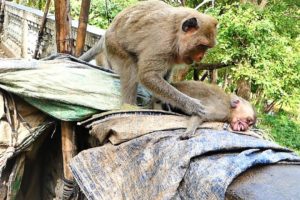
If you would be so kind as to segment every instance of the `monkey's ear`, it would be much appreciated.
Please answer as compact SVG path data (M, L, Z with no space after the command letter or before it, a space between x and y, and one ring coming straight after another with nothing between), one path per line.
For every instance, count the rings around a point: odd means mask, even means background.
M240 102L240 100L238 99L232 99L231 102L231 108L236 108Z
M195 18L189 18L191 19L187 19L186 22L185 20L182 26L182 30L185 32L188 32L190 30L197 29L198 27L197 19Z

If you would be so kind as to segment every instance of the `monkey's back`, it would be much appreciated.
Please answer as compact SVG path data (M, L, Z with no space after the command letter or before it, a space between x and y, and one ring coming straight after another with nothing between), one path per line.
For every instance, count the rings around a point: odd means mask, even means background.
M221 89L219 87L212 84L208 84L198 81L184 81L180 82L174 83L172 85L180 91L193 98L200 100L203 105L205 106L206 112L206 120L209 121L215 120L218 121L227 121L230 113L230 95L226 93Z
M179 30L181 21L192 13L195 15L202 15L192 9L186 8L175 8L161 1L143 1L125 9L117 15L106 32L106 41L112 41L112 40L116 42L127 50L131 52L140 52L147 48L147 49L151 48L151 43L159 43L164 44L163 48L165 49L172 48L173 44L165 40L170 40L170 42L175 42L169 39L174 38L177 31Z

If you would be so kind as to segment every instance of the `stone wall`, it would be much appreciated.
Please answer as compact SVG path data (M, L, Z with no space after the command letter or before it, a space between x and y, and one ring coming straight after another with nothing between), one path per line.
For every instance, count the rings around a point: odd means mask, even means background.
M3 31L0 36L1 36L1 46L6 52L10 57L25 58L31 58L35 50L36 44L38 37L38 33L42 19L43 15L42 11L21 5L11 2L6 1L5 10L4 26ZM40 57L42 58L56 52L55 31L55 17L53 13L49 13L47 19L45 31L40 49ZM105 31L101 29L92 26L88 26L87 30L86 43L85 50L86 50L95 44L98 39L103 35ZM72 25L72 37L76 40L76 34L78 25L78 21L73 20Z

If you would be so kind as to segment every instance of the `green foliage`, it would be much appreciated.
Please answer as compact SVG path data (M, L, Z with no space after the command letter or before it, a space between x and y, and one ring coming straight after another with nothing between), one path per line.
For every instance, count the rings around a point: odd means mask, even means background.
M285 30L284 21L291 20L295 28L299 27L299 24L295 17L294 21L287 13L278 15L277 11L286 6L284 3L278 4L271 6L267 9L261 10L250 4L241 5L237 3L232 4L209 9L208 12L218 18L219 22L218 45L210 51L206 57L204 62L215 63L236 63L231 69L231 78L233 85L241 78L251 81L252 86L255 90L251 92L263 91L261 94L264 100L272 99L296 108L299 104L300 96L299 84L300 86L300 43L299 30ZM293 15L292 11L297 12L296 8L290 8L289 12ZM291 27L291 24L286 25Z
M299 154L300 154L300 123L292 119L294 117L287 113L283 112L280 112L275 115L266 115L266 114L261 116L261 122L260 127L266 129L270 129L270 131L275 140L276 141L280 144L284 146L288 147L294 150Z
M17 2L16 3L24 5L30 7L35 8L40 10L44 10L46 4L46 0L13 0L13 2Z
M121 0L92 0L91 3L89 15L89 23L90 25L94 25L101 28L106 29L115 16L125 8L137 1L138 0L125 0L127 1ZM81 0L71 0L71 14L73 19L78 19L80 12L80 10Z

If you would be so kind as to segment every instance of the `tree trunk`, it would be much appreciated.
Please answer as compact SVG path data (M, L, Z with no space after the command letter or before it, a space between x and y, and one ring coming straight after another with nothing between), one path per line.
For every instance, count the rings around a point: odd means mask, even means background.
M200 80L199 79L200 69L194 69L193 74L193 79L196 81Z
M228 82L228 69L225 69L223 81L222 88L225 90L227 88Z
M209 77L208 75L209 79L209 82L213 84L216 84L217 82L217 70L209 70L209 75L208 73Z
M251 87L250 82L242 78L238 80L237 85L237 95L245 99L246 100L250 100L251 92Z
M268 0L262 0L260 4L259 3L259 8L262 9L264 9L268 2Z
M40 45L42 41L44 33L45 26L47 21L47 17L51 1L52 0L47 0L47 2L45 8L44 14L42 20L38 34L38 37L36 46L35 51L33 57L35 59L37 59L39 57L38 54L40 47Z
M253 5L258 5L258 0L251 0L251 3L255 4Z

